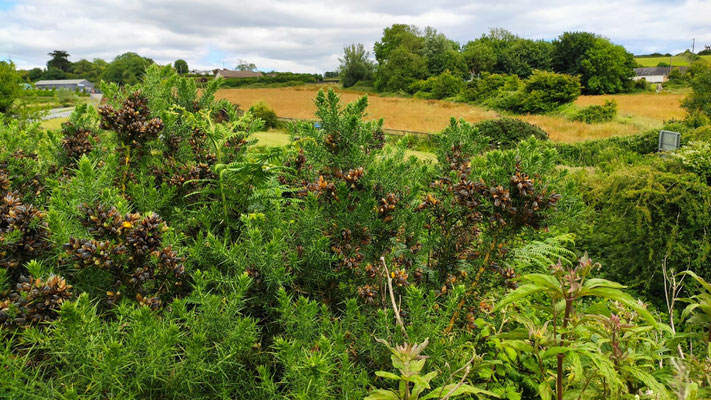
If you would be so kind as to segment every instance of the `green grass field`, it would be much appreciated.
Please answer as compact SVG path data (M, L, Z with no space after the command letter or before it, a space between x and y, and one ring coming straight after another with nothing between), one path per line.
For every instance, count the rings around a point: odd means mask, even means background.
M662 62L669 65L670 57L643 57L634 59L643 67L655 67ZM690 60L684 56L673 56L672 59L672 66L690 66ZM700 56L704 61L711 63L711 56L707 55L705 56Z
M64 122L68 121L68 118L55 118L53 119L45 120L40 123L40 125L43 129L52 130L57 130L61 128L61 124Z

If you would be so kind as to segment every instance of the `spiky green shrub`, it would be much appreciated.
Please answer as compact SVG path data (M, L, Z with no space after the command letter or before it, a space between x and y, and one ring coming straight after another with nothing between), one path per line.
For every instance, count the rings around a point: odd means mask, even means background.
M487 120L480 122L475 125L481 135L488 137L491 141L491 147L503 149L515 147L519 142L532 136L539 140L548 140L549 136L547 133L537 126L515 118L502 117L497 119Z

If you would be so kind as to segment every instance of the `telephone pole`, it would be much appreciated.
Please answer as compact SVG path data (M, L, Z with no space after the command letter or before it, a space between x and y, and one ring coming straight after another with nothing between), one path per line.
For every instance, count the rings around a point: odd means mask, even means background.
M695 43L695 38L692 38L692 48L691 52L693 55L694 51Z

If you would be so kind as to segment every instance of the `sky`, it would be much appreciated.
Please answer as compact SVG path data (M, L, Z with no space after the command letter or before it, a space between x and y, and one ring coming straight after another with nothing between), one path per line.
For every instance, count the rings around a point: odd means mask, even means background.
M463 44L488 32L489 28L501 27L526 38L551 40L566 31L588 31L603 35L635 54L679 52L691 47L692 38L696 38L696 52L711 44L711 0L604 0L592 1L570 0L444 0L429 2L414 0L301 1L255 0L251 1L233 0L190 1L186 0L0 0L0 59L11 59L20 68L44 67L51 50L67 50L71 60L102 58L109 61L119 54L132 51L164 64L180 59L186 60L191 69L233 68L242 60L253 63L262 71L323 72L337 69L345 45L361 42L372 52L373 43L379 40L385 27L398 23L432 26L452 39Z

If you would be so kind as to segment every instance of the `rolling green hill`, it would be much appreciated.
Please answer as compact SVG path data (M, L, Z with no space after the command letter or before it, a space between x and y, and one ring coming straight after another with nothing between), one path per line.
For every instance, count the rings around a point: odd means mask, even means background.
M643 67L656 67L661 61L669 65L669 57L636 57L635 60ZM684 56L674 56L672 60L672 66L689 66L690 64L689 60ZM704 56L699 56L703 59L710 63L711 63L711 56L708 55Z

